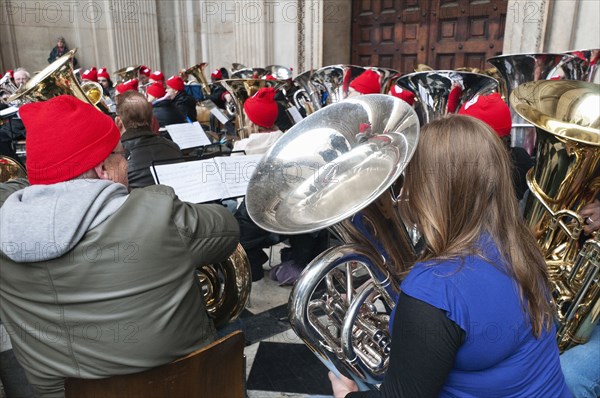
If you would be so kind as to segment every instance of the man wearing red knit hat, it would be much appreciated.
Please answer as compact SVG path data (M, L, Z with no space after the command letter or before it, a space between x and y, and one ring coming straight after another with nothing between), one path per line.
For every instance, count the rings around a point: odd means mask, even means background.
M478 95L467 102L459 109L458 114L470 116L480 120L489 125L503 142L510 154L513 165L513 182L518 199L521 200L528 188L526 180L526 175L528 171L534 164L526 150L520 147L510 147L510 134L512 126L511 116L509 107L498 93L494 93L489 95Z
M175 124L186 123L186 117L175 105L167 94L165 89L162 83L157 82L151 84L146 90L146 96L148 100L152 105L154 115L157 120L160 127L164 127L168 125Z
M97 74L97 70L96 67L91 67L93 68L88 69L83 72L81 76L83 81L87 81L98 82Z
M196 266L225 260L238 243L238 223L222 205L196 205L179 201L172 188L159 185L127 192L127 155L120 141L120 133L113 120L90 105L71 96L62 95L46 101L22 105L20 115L27 130L27 169L29 181L20 178L0 185L0 301L0 316L11 340L14 351L38 397L64 397L64 377L92 379L139 372L170 362L204 346L215 339L215 329L205 310L202 295L194 277Z
M167 80L166 85L167 86L166 90L173 103L179 110L184 115L189 118L190 122L197 122L196 100L185 92L185 86L182 78L178 76L172 76Z

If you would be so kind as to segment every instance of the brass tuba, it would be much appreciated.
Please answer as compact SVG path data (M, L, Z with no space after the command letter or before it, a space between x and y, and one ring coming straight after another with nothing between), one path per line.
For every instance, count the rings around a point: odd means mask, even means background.
M289 130L270 149L259 163L249 182L246 198L249 216L263 229L282 234L298 234L329 228L344 244L325 251L308 265L293 288L289 303L290 322L296 333L328 368L342 370L364 387L381 382L389 360L390 338L388 327L390 309L394 307L398 294L399 280L397 276L406 270L415 257L412 241L396 210L396 194L392 189L414 152L418 140L419 126L417 115L407 103L388 95L375 94L359 96L327 106L304 119Z
M260 89L266 87L272 87L276 90L280 89L287 82L280 80L252 79L225 79L217 82L217 84L220 84L228 91L232 98L233 106L233 110L229 110L229 116L235 116L236 120L236 128L241 139L247 138L244 128L246 125L246 119L243 108L243 104L248 98L252 96Z
M563 350L569 347L586 341L600 317L600 256L598 235L580 247L580 236L585 222L579 214L582 207L594 200L600 191L600 85L578 81L559 80L531 82L523 84L513 91L510 99L516 112L536 127L537 142L536 163L527 176L530 193L526 203L524 217L532 230L545 257L558 309L558 320L561 326L558 333L559 348Z
M458 111L462 105L477 95L482 95L489 94L498 90L498 81L491 77L486 75L475 73L447 70L436 70L430 71L416 72L402 76L396 80L396 84L414 93L416 100L414 106L422 125L438 119L444 116L448 113L448 100L451 92L456 84L460 85L461 93L458 105L454 111Z
M198 83L201 85L203 94L206 95L210 95L211 92L209 84L204 73L205 68L208 66L208 63L204 62L199 64L194 65L184 70L184 73L193 75Z
M215 264L205 265L197 269L197 276L201 286L207 310L213 321L216 328L221 328L229 322L236 319L244 309L249 298L251 289L251 274L249 261L244 250L239 243L234 252L230 255L228 259L220 263Z
M73 73L72 64L72 60L77 49L73 49L68 52L56 60L34 76L24 85L19 88L16 93L9 98L9 102L18 101L22 103L44 101L56 96L63 95L71 95L94 106L103 112L109 113L108 107L104 102L102 98L102 88L100 84L92 82L83 86L78 83Z

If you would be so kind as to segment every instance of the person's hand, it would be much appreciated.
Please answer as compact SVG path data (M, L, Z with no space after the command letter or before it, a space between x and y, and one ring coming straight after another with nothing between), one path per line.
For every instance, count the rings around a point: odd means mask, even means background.
M358 392L358 387L354 381L342 375L338 378L333 372L329 371L328 375L332 385L333 392L334 398L344 398L348 393L353 392Z
M580 211L580 215L584 220L584 225L583 230L584 234L589 235L593 232L600 229L600 200L597 199L587 205Z

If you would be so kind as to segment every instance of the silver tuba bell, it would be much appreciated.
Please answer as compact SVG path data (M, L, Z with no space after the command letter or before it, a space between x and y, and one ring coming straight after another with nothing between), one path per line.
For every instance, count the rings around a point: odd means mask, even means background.
M489 58L487 61L495 67L505 80L507 92L506 102L510 105L512 119L511 146L518 146L526 149L529 153L533 154L535 143L535 129L514 111L514 106L509 100L511 92L523 83L556 78L567 80L583 80L584 69L582 60L572 55L555 53L534 53L530 54L521 54L503 55Z
M381 381L388 365L390 344L389 314L397 299L400 276L416 258L412 241L396 210L397 198L394 186L414 153L419 136L419 121L413 109L403 101L388 95L374 94L360 96L330 105L312 114L291 128L265 155L258 165L249 183L246 198L249 216L263 229L282 234L298 234L329 228L344 245L329 249L313 260L302 273L291 294L289 304L290 321L295 332L328 368L341 370L364 388L370 388Z
M314 72L312 79L313 83L321 86L325 88L327 94L326 105L339 102L347 98L349 93L350 85L351 81L363 73L366 69L360 66L348 65L333 65L329 66L323 67Z
M422 125L441 118L448 113L448 101L451 91L460 87L461 92L459 102L455 109L451 113L459 110L462 105L477 95L483 95L492 93L498 91L498 81L489 76L482 74L467 72L447 70L436 70L430 71L417 72L401 76L396 82L396 84L411 91L415 94L416 101L414 106Z

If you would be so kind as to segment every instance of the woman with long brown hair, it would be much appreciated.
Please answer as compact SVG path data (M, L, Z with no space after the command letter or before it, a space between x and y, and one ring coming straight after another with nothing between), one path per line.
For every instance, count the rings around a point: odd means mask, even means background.
M491 128L483 122L468 116L453 116L430 123L423 128L417 150L406 171L402 213L408 223L416 225L423 237L424 248L419 259L403 281L392 325L392 349L388 370L379 392L358 392L353 381L330 374L335 397L431 397L435 396L570 397L561 371L553 321L553 310L545 263L533 237L521 219L511 177L510 161L506 149Z

